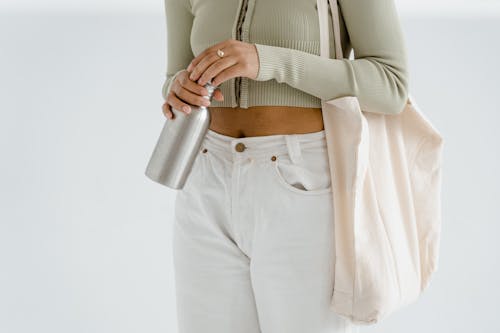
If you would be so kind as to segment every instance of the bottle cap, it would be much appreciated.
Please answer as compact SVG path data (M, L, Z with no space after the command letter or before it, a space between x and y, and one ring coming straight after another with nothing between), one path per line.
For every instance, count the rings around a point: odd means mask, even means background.
M209 81L203 86L207 89L208 93L208 96L202 96L205 98L209 99L211 102L212 97L214 92L217 87L216 87L211 84L212 82L213 81Z

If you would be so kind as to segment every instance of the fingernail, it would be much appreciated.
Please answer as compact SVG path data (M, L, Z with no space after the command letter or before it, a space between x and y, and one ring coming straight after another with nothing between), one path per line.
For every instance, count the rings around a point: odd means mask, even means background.
M190 113L191 111L190 107L185 105L182 107L182 108L184 112Z

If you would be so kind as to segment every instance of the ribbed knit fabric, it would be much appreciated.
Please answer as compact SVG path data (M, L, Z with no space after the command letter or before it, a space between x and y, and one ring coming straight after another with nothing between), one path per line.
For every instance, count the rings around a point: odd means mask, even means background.
M304 107L321 107L321 101L344 96L357 96L363 111L391 114L402 111L408 97L408 65L405 41L394 0L338 0L341 18L341 38L344 56L355 56L336 60L334 44L330 44L330 59L320 57L319 26L316 0L165 0L167 28L167 68L166 79L162 89L162 95L166 99L175 75L187 67L193 58L209 47L230 38L236 39L236 32L240 10L246 7L241 33L241 41L255 44L259 60L258 76L254 79L241 77L239 101L238 106L234 77L218 85L224 96L224 101L220 102L213 99L211 106L240 107L246 108L256 105L284 105ZM334 41L331 14L329 20L330 41Z

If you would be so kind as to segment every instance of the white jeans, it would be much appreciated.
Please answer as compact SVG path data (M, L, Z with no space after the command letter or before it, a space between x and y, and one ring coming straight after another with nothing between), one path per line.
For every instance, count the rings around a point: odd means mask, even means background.
M333 289L334 240L332 192L324 130L308 134L275 135L234 138L209 130L200 149L184 188L176 193L173 245L178 324L180 333L344 333L358 332L358 326L334 313L329 307Z

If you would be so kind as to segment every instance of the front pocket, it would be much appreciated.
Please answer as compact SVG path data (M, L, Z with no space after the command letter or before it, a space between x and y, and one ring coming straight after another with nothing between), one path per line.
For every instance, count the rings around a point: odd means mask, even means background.
M294 163L290 158L288 154L276 155L276 160L271 161L274 176L282 188L290 192L305 195L313 195L328 194L332 192L332 187L327 153L325 149L319 147L302 151L303 158L300 162Z

